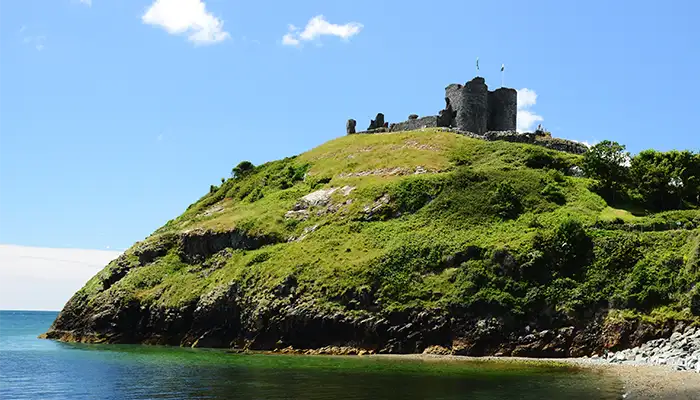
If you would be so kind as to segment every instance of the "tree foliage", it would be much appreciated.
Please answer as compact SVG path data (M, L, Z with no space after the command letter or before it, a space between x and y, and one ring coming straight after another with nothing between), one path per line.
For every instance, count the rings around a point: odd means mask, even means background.
M684 208L684 205L698 204L698 196L700 192L700 154L694 154L689 151L678 151L660 152L653 150L644 150L631 160L630 173L634 183L632 190L633 194L643 202L646 207L655 210L664 210L680 208Z
M591 147L588 152L584 155L583 164L583 169L587 176L594 178L598 181L598 185L596 189L602 196L608 200L615 200L616 195L628 182L629 173L627 165L629 162L629 153L625 151L625 146L613 141L605 140Z
M658 211L698 207L700 203L700 154L689 151L675 151L661 152L653 150L644 150L632 158L625 150L625 146L615 142L606 140L595 145L584 155L583 168L587 176L596 179L595 190L607 200L613 202L624 199L631 199L650 211Z
M241 161L237 166L232 169L231 174L234 179L237 179L242 177L248 174L254 170L255 166L249 161Z

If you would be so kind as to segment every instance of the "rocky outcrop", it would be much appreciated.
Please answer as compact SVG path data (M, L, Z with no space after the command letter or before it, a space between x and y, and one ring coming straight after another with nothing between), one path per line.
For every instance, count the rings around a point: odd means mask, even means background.
M607 352L601 357L595 354L594 358L608 363L642 365L668 365L680 370L691 370L700 373L700 327L679 327L667 338L660 338L647 341L634 347L616 352Z
M243 230L236 229L223 232L203 231L190 231L180 236L179 247L179 254L182 261L192 264L202 262L210 256L226 248L249 250L256 249L266 245L283 242L283 239L272 235L251 235Z
M683 322L657 325L642 322L604 323L603 314L586 322L559 317L545 321L527 322L507 316L475 316L463 310L409 310L398 312L381 312L371 288L348 292L333 301L340 307L321 306L300 287L295 276L291 275L280 281L274 289L266 291L234 282L219 285L196 300L177 308L163 308L120 297L116 294L100 302L91 301L79 292L70 300L45 337L68 341L122 343L136 343L280 351L315 351L332 352L334 347L345 353L353 354L360 351L374 353L431 353L477 356L571 357L588 356L641 345L653 339L672 337L671 342L657 341L654 346L664 349L666 343L682 348L697 346L700 333L687 331L688 341L672 335L674 331L683 332ZM474 256L480 249L474 248L445 261L447 266ZM697 365L697 358L693 358L682 365ZM665 358L682 355L674 353ZM657 354L650 352L647 358Z

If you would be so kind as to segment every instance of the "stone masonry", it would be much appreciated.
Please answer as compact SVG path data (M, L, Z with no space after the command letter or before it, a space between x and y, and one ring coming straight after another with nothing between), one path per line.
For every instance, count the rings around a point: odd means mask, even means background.
M415 114L411 114L407 120L402 122L389 124L384 121L384 115L380 112L371 122L365 133L382 132L384 127L389 131L397 131L412 130L435 127L442 127L453 128L459 131L470 132L477 135L482 135L490 131L516 131L517 113L517 90L509 88L500 88L494 91L489 91L484 78L476 77L464 85L458 84L451 84L445 88L445 109L441 110L437 116L427 116L420 118ZM346 126L347 134L356 133Z

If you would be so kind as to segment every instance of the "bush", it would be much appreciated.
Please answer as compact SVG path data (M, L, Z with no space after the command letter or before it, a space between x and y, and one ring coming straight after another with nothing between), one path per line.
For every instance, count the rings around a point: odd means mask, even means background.
M659 264L643 260L636 264L624 282L624 288L623 297L626 301L626 307L646 311L648 311L655 307L669 304L674 290L674 280L682 264L682 260L674 259L668 259Z
M255 168L255 167L251 162L247 161L241 161L237 166L233 168L231 174L234 179L242 178L252 172Z
M439 179L423 177L405 179L399 182L390 193L390 198L393 198L398 210L396 211L412 213L417 211L436 197L442 189L442 183Z
M553 183L548 183L541 192L541 195L548 200L553 202L559 205L562 205L566 203L566 199L559 186Z
M512 219L517 217L522 211L521 196L516 191L511 183L506 181L499 183L493 196L492 203L495 206L497 215L505 219Z
M570 163L565 156L557 152L540 148L528 148L526 154L525 161L525 165L530 168L542 169L546 168L558 170L565 170L570 167Z
M567 219L560 224L550 236L536 236L532 247L539 251L539 257L531 263L534 268L551 271L558 276L580 278L585 269L593 259L593 242L580 222L573 219ZM534 276L540 276L536 272Z

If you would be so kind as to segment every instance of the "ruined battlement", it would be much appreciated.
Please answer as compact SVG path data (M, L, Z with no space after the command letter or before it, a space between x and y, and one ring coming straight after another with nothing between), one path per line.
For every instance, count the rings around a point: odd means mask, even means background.
M381 112L371 122L365 133L371 133L384 130L393 131L413 130L434 127L445 127L480 135L490 131L515 131L517 119L517 90L510 88L500 88L494 91L489 91L483 77L476 77L464 85L458 84L451 84L445 88L445 108L435 116L428 116L420 118L413 113L406 121L390 124L384 121L384 116ZM349 120L346 126L348 134L356 133L354 120Z
M585 145L571 140L552 138L540 131L532 133L516 133L517 119L517 93L515 89L502 87L490 92L484 78L476 77L465 84L450 84L445 89L445 108L439 111L438 115L420 117L412 113L405 122L386 123L384 114L380 113L371 121L367 130L356 132L356 120L348 119L346 126L346 134L393 132L416 130L430 128L440 128L472 137L488 140L500 140L538 145L561 151L582 155L588 149Z

